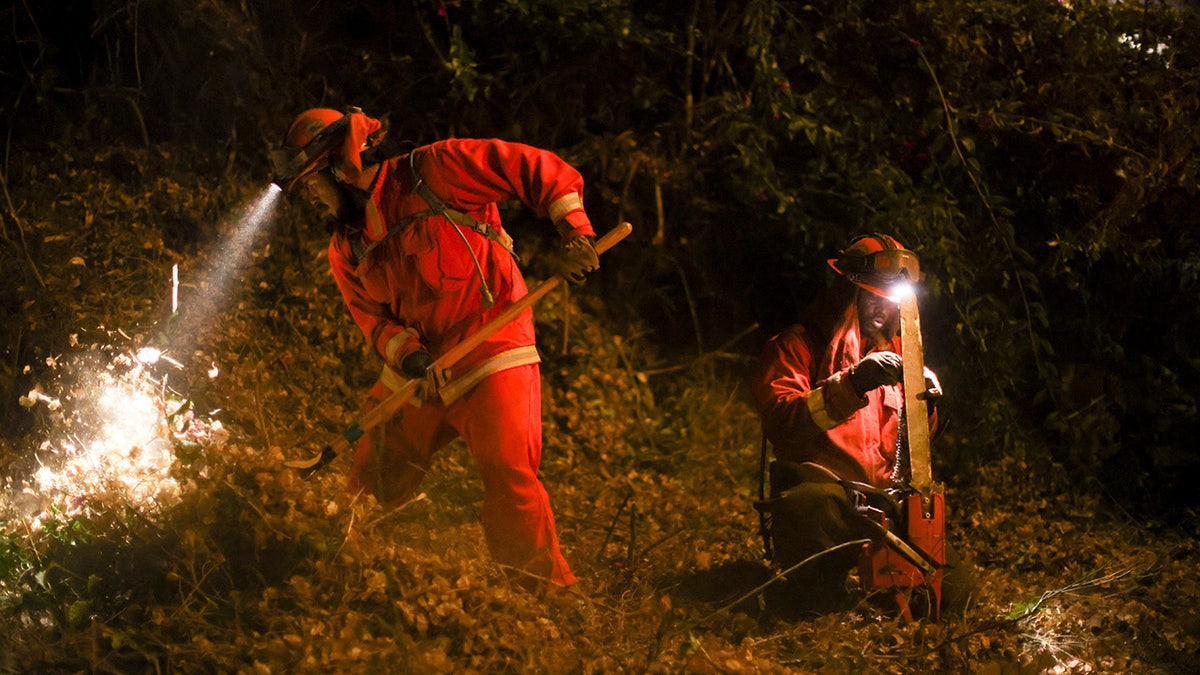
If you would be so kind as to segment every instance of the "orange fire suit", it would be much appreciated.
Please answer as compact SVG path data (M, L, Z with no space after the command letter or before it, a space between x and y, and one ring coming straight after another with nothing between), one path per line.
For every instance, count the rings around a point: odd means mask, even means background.
M785 570L851 540L870 537L873 533L855 516L851 498L837 479L869 484L879 488L893 487L892 473L895 465L903 399L902 384L884 385L857 396L846 375L866 354L883 349L901 353L898 320L883 330L887 336L874 343L861 333L856 300L858 288L842 279L816 299L803 320L770 339L764 350L750 387L767 437L777 460L770 466L771 498L759 505L770 514L769 534L776 562ZM843 581L861 553L852 548L820 556L789 576L819 608L824 603L834 606L843 601ZM936 425L936 412L929 421Z
M386 366L371 393L368 409L405 382L398 368L406 355L423 348L436 358L528 292L500 220L497 202L519 200L552 221L563 239L595 233L581 203L582 179L578 172L553 153L525 145L495 140L447 139L382 162L366 203L365 222L354 228L343 228L330 239L329 255L332 271L352 316ZM577 581L561 553L549 498L537 474L542 450L540 380L531 309L495 333L453 366L437 397L405 405L398 415L360 439L350 479L350 489L372 492L383 504L398 505L415 493L436 452L457 437L463 437L476 462L486 488L482 518L489 550L496 561L566 586ZM415 188L413 179L420 180L450 209L462 212L491 229L482 234L435 212ZM494 305L486 308L481 291L485 285L494 298Z
M803 323L794 325L772 338L764 349L751 389L767 436L777 459L798 463L811 462L828 468L841 478L885 488L892 486L891 476L895 460L903 393L901 384L878 387L859 398L846 379L849 370L868 353L883 349L901 353L898 327L884 343L867 345L859 330L854 287L844 283L817 300Z

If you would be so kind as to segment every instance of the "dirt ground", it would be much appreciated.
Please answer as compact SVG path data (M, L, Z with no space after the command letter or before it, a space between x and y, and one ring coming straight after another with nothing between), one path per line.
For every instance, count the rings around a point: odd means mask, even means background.
M549 599L525 592L487 556L479 523L482 489L466 449L456 443L439 456L417 499L394 512L345 494L346 456L306 482L281 462L313 454L354 420L375 371L325 269L323 233L297 225L310 213L289 206L249 235L250 245L234 243L258 187L212 187L171 148L55 156L37 163L15 162L4 187L8 201L3 246L5 393L0 475L6 481L0 544L0 672L772 672L1187 673L1200 671L1200 599L1195 517L1164 522L1115 503L1100 490L1067 482L1058 469L1013 458L967 471L934 463L946 483L950 543L968 559L976 587L969 608L936 621L904 622L881 596L865 596L844 611L801 616L762 558L754 509L760 437L742 382L750 359L734 353L677 359L655 345L647 326L611 320L598 294L555 292L536 310L543 367L546 454L542 474L552 498L565 551L582 583ZM37 478L42 467L64 468L96 446L84 441L116 413L88 405L87 384L136 372L152 381L168 466L136 487L109 477L55 491ZM128 356L146 346L164 347L173 362L138 371ZM130 465L150 453L147 447L114 449ZM170 313L176 264L180 313ZM950 436L943 442L969 447L978 440Z

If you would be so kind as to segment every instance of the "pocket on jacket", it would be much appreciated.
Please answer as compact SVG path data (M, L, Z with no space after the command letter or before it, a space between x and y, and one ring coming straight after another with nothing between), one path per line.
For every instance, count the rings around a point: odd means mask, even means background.
M455 231L455 226L441 218L436 218L424 224L424 236L416 238L421 240L416 249L408 251L413 257L420 278L433 294L439 297L454 293L470 280L474 272L474 264L471 250Z

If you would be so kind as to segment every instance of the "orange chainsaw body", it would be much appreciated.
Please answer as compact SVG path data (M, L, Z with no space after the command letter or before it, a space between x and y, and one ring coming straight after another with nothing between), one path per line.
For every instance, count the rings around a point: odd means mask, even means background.
M918 609L928 609L920 614L937 621L940 608L942 573L946 561L944 500L942 492L932 492L927 497L915 492L904 497L903 506L905 512L907 535L903 538L935 564L936 570L930 578L893 548L882 542L865 545L859 564L860 579L868 591L891 589L901 613L907 621L913 620L914 591L924 591L925 597ZM884 527L893 528L898 524L887 522L886 516L882 516Z

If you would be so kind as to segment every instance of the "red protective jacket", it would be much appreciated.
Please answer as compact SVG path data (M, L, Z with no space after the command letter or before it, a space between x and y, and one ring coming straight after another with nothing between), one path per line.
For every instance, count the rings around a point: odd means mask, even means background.
M885 345L864 344L860 334L856 301L856 287L841 282L815 301L805 320L770 339L762 354L760 368L753 378L752 391L766 434L778 459L821 464L845 479L886 487L892 486L890 478L895 459L903 394L902 385L882 386L859 398L844 377L866 354L879 349L901 352L898 329L889 331L893 336Z
M493 140L448 139L384 162L373 180L362 231L335 233L328 248L332 271L355 321L386 365L371 395L376 402L405 381L397 372L405 356L422 347L437 358L528 292L514 257L507 249L496 202L520 200L541 216L551 218L562 237L594 234L581 202L582 177L555 154L525 145ZM438 390L440 400L412 403L360 440L349 482L351 490L368 490L388 506L407 500L421 483L435 453L456 437L463 438L476 461L485 489L482 517L488 547L496 561L566 587L577 581L560 551L549 497L537 474L542 450L540 383L531 309L492 335L452 367L447 383ZM415 188L413 170L434 194L429 198L489 226L494 239L436 213ZM494 307L485 307L480 274L494 298Z
M495 241L437 215L405 222L431 208L414 190L408 154L385 161L373 183L361 242L373 247L360 261L350 234L336 234L330 241L329 256L333 274L355 321L384 362L395 371L405 356L424 346L435 358L476 330L514 300L526 295L526 286L513 256ZM541 216L551 218L563 239L576 235L595 235L581 202L582 178L578 172L553 153L522 144L494 140L448 139L413 150L418 175L446 205L489 225L505 238L496 203L518 199ZM510 367L537 362L531 309L499 331L455 366L441 394L446 403L458 397L486 375ZM484 307L476 261L496 302L490 309Z

